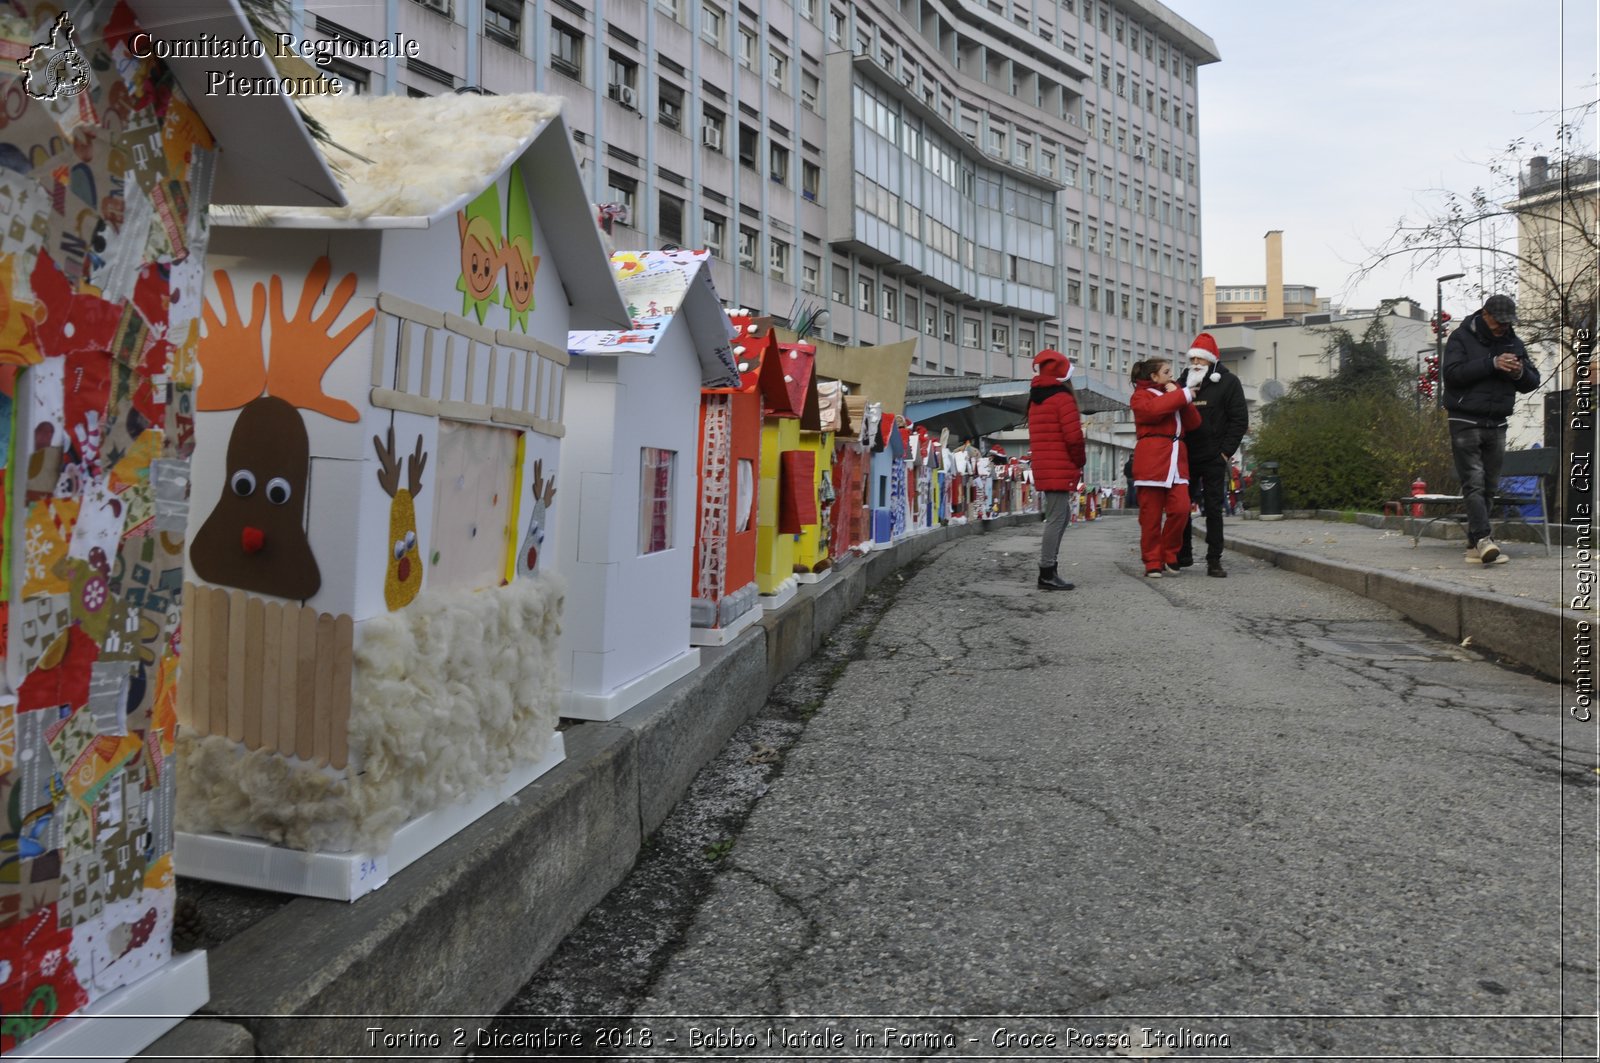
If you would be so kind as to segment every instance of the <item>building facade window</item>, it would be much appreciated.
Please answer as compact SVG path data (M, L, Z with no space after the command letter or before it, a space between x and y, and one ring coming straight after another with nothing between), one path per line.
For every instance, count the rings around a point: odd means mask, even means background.
M682 244L684 240L683 220L684 208L684 199L662 192L658 198L658 233L663 243Z
M720 154L724 152L725 116L719 111L713 108L707 107L702 110L701 133L702 145Z
M584 80L583 54L584 50L584 35L563 23L553 20L552 25L550 66L555 70L581 82Z
M757 251L759 240L759 234L752 228L741 225L739 229L738 240L738 260L741 267L754 271L759 269Z
M787 243L774 239L769 238L769 261L770 275L773 281L789 284L790 260L791 246Z
M663 79L658 81L658 122L662 127L678 132L682 131L684 92L682 88Z
M705 250L714 256L720 258L725 258L725 245L726 219L721 216L708 212L703 215L703 232L702 241Z
M484 9L484 33L488 38L519 52L521 48L522 0L485 0Z
M712 3L703 3L701 9L700 35L704 40L720 50L725 48L724 39L726 15L723 9Z
M607 202L623 206L625 213L620 220L622 224L636 226L637 192L637 180L616 171L608 171Z

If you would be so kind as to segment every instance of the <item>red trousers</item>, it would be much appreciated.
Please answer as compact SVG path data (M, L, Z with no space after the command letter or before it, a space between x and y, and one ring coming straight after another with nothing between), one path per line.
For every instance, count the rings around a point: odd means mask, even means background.
M1179 483L1168 488L1139 485L1138 494L1141 555L1146 571L1158 569L1165 565L1175 565L1189 516L1190 498L1187 484Z

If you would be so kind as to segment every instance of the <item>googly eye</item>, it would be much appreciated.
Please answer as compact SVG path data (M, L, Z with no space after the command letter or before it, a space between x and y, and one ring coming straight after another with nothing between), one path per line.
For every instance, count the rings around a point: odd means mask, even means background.
M393 556L396 561L401 560L406 551L406 543L404 539L400 539L395 541L393 545Z
M408 552L415 548L417 540L417 536L415 531L408 531L404 537L403 542L405 550Z
M230 480L230 487L238 497L249 497L256 489L256 478L250 470L240 469L233 474Z
M267 500L274 505L282 505L288 502L292 496L292 489L288 481L281 477L275 477L267 483L265 492Z

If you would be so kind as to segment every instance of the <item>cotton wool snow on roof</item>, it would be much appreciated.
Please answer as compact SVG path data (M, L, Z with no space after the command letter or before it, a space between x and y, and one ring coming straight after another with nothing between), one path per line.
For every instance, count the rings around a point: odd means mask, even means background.
M307 112L324 126L331 144L323 147L349 202L345 207L218 209L212 213L218 224L272 227L376 227L424 223L450 213L464 205L537 139L561 113L561 98L531 93L505 96L453 95L422 99L392 96L306 97L300 100Z

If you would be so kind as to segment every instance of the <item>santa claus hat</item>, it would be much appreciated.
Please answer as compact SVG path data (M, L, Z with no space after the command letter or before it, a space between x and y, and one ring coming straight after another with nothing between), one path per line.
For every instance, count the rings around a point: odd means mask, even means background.
M1054 377L1066 380L1072 376L1074 369L1072 362L1060 351L1047 348L1039 352L1034 358L1032 364L1037 375Z
M1220 381L1221 375L1215 369L1219 361L1218 347L1214 338L1208 333L1203 332L1196 337L1187 353L1188 358L1203 358L1213 367L1213 371L1209 373L1208 378L1211 382Z

